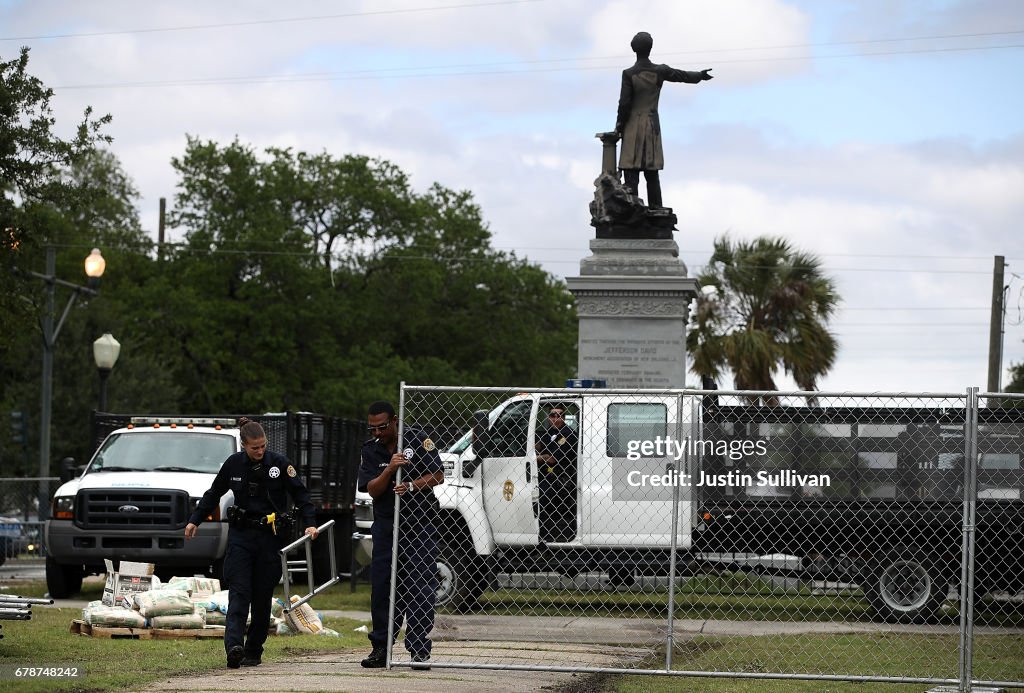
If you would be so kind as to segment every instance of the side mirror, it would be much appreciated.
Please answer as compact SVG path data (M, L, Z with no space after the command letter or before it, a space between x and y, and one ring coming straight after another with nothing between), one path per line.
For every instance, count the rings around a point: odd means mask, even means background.
M64 483L78 477L78 472L75 459L70 457L66 457L61 460L60 465L60 474L59 476L61 483Z
M488 411L480 410L473 413L473 449L478 464L490 456L490 439Z

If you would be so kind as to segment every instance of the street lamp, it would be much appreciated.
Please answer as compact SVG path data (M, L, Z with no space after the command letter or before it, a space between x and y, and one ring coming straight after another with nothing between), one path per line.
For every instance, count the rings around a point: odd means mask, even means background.
M41 320L43 347L40 450L39 483L39 520L45 520L48 513L49 497L49 484L47 478L50 472L50 438L52 403L53 354L56 341L63 323L80 293L91 296L97 295L95 289L60 280L56 276L56 248L51 245L46 247L46 274L31 272L27 273L44 281L47 286L47 305ZM91 287L96 287L105 269L105 263L99 250L94 248L85 261L85 271ZM57 285L71 289L72 293L56 326L54 326L55 306L55 294Z
M100 382L99 411L104 412L107 407L107 394L106 385L107 379L118 358L121 344L109 333L104 333L104 335L94 341L93 346L94 359L98 369Z

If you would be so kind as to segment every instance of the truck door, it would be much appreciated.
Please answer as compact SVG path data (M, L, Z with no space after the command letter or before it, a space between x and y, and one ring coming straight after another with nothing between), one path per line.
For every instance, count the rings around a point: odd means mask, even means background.
M500 545L536 545L538 541L538 522L534 513L533 502L537 482L535 453L531 441L533 433L531 424L534 419L535 403L533 399L511 401L495 418L488 430L487 456L480 466L483 504L495 542Z
M664 479L676 480L679 488L678 525L678 546L683 549L691 545L692 513L692 488L687 485L693 465L688 463L688 457L677 450L644 450L640 447L645 440L655 445L658 438L685 445L688 431L680 422L679 398L640 395L629 399L602 397L587 398L584 403L581 439L585 441L580 457L580 476L584 534L581 538L587 545L617 547L669 547L672 535L673 487L661 485ZM651 477L659 477L658 486L650 483Z

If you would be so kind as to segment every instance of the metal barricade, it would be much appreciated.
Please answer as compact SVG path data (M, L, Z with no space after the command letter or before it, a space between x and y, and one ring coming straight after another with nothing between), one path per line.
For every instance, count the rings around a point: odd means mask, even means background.
M306 603L314 596L322 592L341 580L337 569L334 536L334 520L330 520L317 528L319 540L322 533L327 532L325 539L328 543L330 570L330 578L320 586L315 586L313 566L312 540L310 536L305 534L280 550L284 599L284 612L286 613ZM304 596L294 602L291 601L290 586L290 570L294 567L288 559L288 553L304 544L305 551L305 570L307 577L309 592Z
M476 654L472 647L434 649L432 667L955 685L966 691L973 684L1024 686L1020 669L976 659L979 652L1006 652L1024 636L1024 563L1019 544L1024 518L1024 397L970 391L957 393L755 392L694 390L598 390L403 387L399 416L403 430L422 430L440 452L446 482L434 489L438 504L436 618L463 625L503 618L494 639L555 645ZM396 522L392 585L395 631L420 586L402 556L430 533L410 534ZM389 666L414 666L397 647L388 657Z

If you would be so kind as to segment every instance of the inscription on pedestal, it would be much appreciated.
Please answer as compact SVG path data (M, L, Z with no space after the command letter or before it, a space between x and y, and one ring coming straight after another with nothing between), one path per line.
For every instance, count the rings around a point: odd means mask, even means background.
M641 388L652 389L682 387L685 379L685 348L679 324L672 321L663 321L659 324L646 321L620 320L601 325L588 321L589 335L581 333L579 341L579 358L580 372L592 377L606 380L611 387Z

